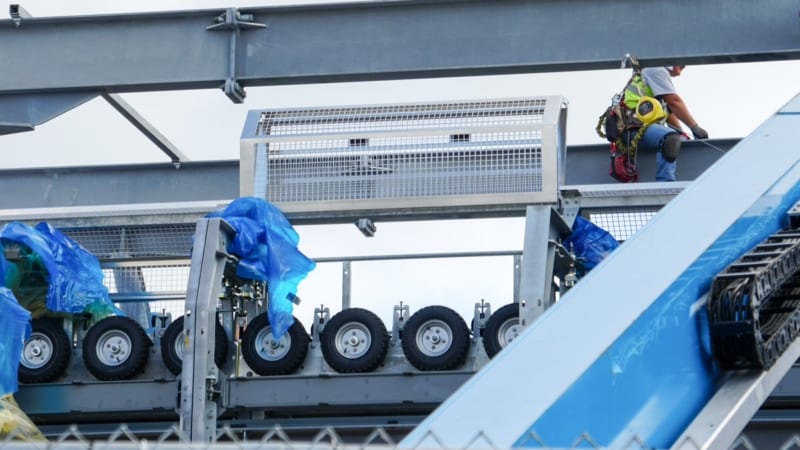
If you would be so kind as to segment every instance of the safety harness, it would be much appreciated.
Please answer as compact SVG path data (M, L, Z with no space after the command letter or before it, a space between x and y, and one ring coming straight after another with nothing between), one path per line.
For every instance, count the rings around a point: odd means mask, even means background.
M649 125L665 120L667 114L660 102L652 97L652 91L643 80L640 66L635 58L631 57L629 60L633 69L633 73L621 93L615 94L610 105L599 118L596 130L597 134L610 142L610 150L611 162L609 175L621 182L638 182L637 151L639 142ZM638 129L630 142L626 143L625 135L628 130Z

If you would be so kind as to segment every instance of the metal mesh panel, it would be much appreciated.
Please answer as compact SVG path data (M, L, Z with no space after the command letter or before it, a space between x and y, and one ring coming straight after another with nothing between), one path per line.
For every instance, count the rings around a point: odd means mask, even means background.
M488 133L458 137L471 141L453 142L451 135L368 139L353 147L348 140L332 141L295 141L269 144L269 163L267 188L268 200L277 203L311 201L374 199L538 192L542 190L540 132L519 132L515 133Z
M589 219L591 222L606 230L619 241L627 240L631 236L650 220L658 211L656 208L642 208L640 209L617 209L611 210L607 209L600 212L591 212Z
M195 224L172 224L168 225L105 227L67 228L60 230L76 241L99 259L126 258L177 257L186 257L190 255Z
M563 103L559 97L546 97L445 103L356 106L331 108L252 111L244 134L243 159L256 161L251 181L254 195L263 196L286 211L331 211L473 206L551 203L556 202L557 154L563 146L555 130Z
M318 109L310 110L302 109L266 111L261 114L255 134L261 136L303 136L325 134L342 134L431 130L466 129L478 127L489 127L519 125L529 125L542 122L545 104L545 99L538 98L495 101L482 101L433 104L409 104Z
M189 260L181 261L159 262L154 263L142 262L136 262L105 264L103 268L104 282L110 293L118 298L130 296L140 297L145 295L153 297L174 296L184 296L187 288L190 267Z

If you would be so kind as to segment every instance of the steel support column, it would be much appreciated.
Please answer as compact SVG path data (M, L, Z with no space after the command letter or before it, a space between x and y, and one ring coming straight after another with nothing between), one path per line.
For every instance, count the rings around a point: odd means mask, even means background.
M519 316L521 325L525 326L530 324L548 308L552 305L555 292L553 288L553 278L555 262L555 249L554 244L556 240L568 234L570 230L552 206L544 205L534 205L527 208L525 232L518 303L520 308Z
M219 218L199 220L196 230L187 291L184 330L186 347L184 352L181 377L180 406L181 428L184 435L194 441L212 442L215 437L218 406L222 403L218 372L214 359L214 355L217 295L219 291L226 260L227 236L232 231L225 221Z

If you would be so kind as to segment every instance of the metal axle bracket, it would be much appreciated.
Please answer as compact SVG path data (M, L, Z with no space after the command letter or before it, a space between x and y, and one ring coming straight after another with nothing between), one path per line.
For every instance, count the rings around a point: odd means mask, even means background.
M239 50L239 35L242 30L261 28L267 28L266 24L255 22L253 14L243 14L236 8L229 8L214 19L214 23L206 28L207 31L231 31L230 42L228 76L221 88L225 94L235 103L243 103L246 94L243 86L237 81L237 70Z

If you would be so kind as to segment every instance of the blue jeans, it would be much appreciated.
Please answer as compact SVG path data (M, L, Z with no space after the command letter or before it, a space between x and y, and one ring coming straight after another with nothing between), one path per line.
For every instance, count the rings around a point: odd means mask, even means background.
M656 181L676 181L676 162L666 162L661 151L665 136L672 133L676 133L675 130L667 126L654 124L648 127L645 131L639 142L638 149L648 148L656 151ZM624 136L628 144L632 140L638 130L632 130L626 132Z

